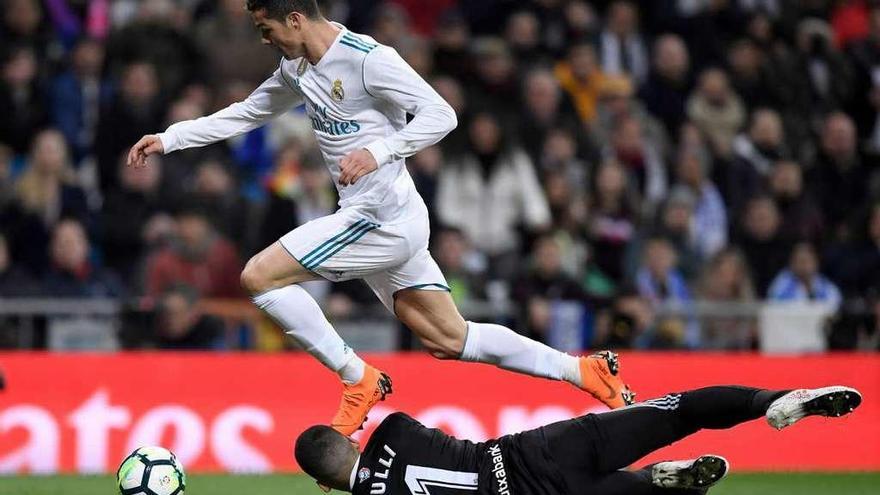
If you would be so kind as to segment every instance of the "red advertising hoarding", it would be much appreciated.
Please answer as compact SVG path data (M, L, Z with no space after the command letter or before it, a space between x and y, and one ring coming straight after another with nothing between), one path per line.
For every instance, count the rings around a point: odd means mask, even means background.
M0 393L0 473L103 472L115 470L118 461L137 446L158 443L175 451L190 472L221 471L246 472L295 471L291 448L297 435L311 424L326 422L336 410L340 389L338 380L307 355L142 353L97 355L91 354L0 353L0 367L7 377L7 390ZM704 453L724 454L737 470L880 470L880 355L850 354L802 357L761 357L756 355L631 353L622 355L623 373L642 399L711 384L741 384L772 388L815 387L843 383L860 389L866 401L856 413L840 421L813 417L787 430L776 432L760 420L729 431L704 431L647 459L687 458ZM438 426L457 436L477 440L526 429L587 412L600 412L604 407L569 385L516 375L482 365L437 361L422 355L383 355L366 357L393 376L395 393L373 411L362 441L382 418L393 410L403 410L430 426Z

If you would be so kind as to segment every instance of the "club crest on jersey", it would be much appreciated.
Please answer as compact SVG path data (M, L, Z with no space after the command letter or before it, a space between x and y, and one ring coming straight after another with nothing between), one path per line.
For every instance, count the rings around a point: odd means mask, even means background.
M301 76L305 73L306 69L307 71L308 63L304 56L297 69L297 76Z
M330 93L333 100L337 101L341 101L344 99L345 95L341 79L336 79L333 83Z
M365 467L364 467L359 470L357 476L359 484L360 483L364 482L366 480L371 477L371 472L369 468Z

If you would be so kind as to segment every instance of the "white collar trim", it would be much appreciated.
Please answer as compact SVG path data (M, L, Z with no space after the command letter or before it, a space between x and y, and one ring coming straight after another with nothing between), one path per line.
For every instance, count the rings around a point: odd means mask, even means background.
M359 465L360 457L359 455L356 461L357 462L355 462L350 475L350 481L349 486L353 491L355 482L357 472Z

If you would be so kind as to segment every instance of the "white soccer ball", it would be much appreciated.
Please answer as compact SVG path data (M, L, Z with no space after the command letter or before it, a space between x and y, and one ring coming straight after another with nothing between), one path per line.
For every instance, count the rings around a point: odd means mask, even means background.
M117 472L117 484L120 495L184 495L186 477L183 469L176 457L172 452L161 447L150 446L138 448L123 460Z

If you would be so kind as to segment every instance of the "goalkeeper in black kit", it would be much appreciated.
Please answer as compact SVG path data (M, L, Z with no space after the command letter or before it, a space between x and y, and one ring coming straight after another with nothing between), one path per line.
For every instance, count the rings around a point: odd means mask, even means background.
M353 441L327 426L313 426L298 437L294 453L302 469L318 481L319 485L359 495L451 495L472 492L488 495L575 495L704 494L727 473L729 466L723 457L707 454L696 459L660 462L631 472L623 469L648 454L703 429L725 429L764 416L772 428L782 429L808 416L838 417L852 412L862 402L859 391L841 386L823 388L779 391L736 386L715 386L668 395L604 413L590 414L525 432L478 443L456 439L436 429L429 429L403 413L390 414L377 428L361 454Z

